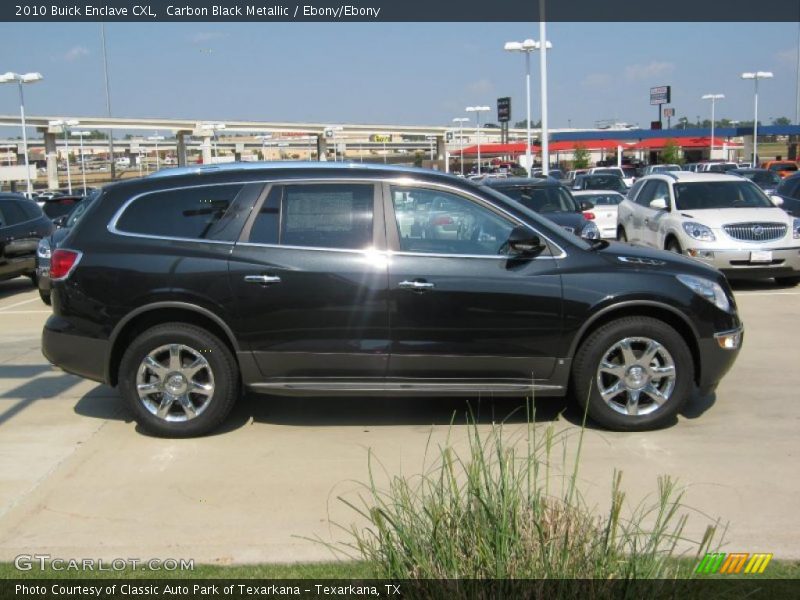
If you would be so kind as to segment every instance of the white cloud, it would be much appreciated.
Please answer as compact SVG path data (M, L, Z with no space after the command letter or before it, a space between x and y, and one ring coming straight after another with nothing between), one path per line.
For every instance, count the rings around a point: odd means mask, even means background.
M583 78L582 85L586 87L603 89L609 87L612 81L611 76L606 73L592 73Z
M487 79L481 79L470 83L467 87L467 91L471 93L476 95L481 94L488 94L494 91L494 84Z
M188 38L191 43L196 44L206 43L207 42L220 39L227 37L227 34L219 32L207 32L197 32L193 34Z
M85 56L89 55L89 50L82 46L74 46L67 51L63 56L63 60L70 62L76 61Z
M795 48L786 49L776 53L775 58L782 63L792 65L796 64L798 54L796 46Z
M674 71L675 66L672 62L658 61L654 61L644 65L636 64L625 67L625 77L629 80L644 80L652 78L656 76L665 75Z

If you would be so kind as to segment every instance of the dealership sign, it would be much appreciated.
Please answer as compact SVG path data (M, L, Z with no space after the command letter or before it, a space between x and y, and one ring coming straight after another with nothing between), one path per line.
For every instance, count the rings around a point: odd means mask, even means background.
M497 98L497 111L498 121L502 123L510 121L511 117L511 98L509 97Z
M656 87L650 88L650 104L653 105L669 104L671 100L671 86L660 86Z

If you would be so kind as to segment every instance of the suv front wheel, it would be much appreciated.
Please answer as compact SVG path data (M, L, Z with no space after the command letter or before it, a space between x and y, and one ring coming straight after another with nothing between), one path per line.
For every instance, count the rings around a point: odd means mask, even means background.
M690 350L680 334L664 322L650 317L630 317L616 320L600 327L584 341L575 357L572 384L578 401L594 421L613 430L638 431L659 428L671 422L688 399L693 388L694 368Z
M189 437L203 435L218 427L226 418L238 396L239 384L237 364L229 348L214 335L196 326L183 323L169 323L150 328L135 338L122 357L119 373L120 392L139 425L148 432L159 436L176 437Z

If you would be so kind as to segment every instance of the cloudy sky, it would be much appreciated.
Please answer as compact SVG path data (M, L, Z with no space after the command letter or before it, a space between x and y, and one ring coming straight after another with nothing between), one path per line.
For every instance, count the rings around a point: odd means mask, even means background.
M524 119L524 57L502 51L505 41L539 37L537 23L260 24L224 23L107 24L113 114L123 117L181 117L208 120L242 119L339 123L448 124L470 104L494 105L498 96L512 95L513 120ZM549 23L548 36L554 47L548 55L551 127L593 127L598 120L615 119L647 126L656 116L656 108L649 105L648 88L658 85L672 85L677 116L709 118L710 106L699 98L705 93L724 93L727 98L717 103L717 118L753 119L753 83L740 80L741 71L772 70L776 78L761 84L759 118L764 121L781 116L795 118L798 29L797 23L674 24L670 23ZM97 23L55 24L0 24L0 34L6 48L0 71L40 71L46 80L26 89L26 108L29 114L102 116L105 112L100 27ZM0 88L0 114L13 114L18 111L16 90L7 86ZM539 58L532 55L533 119L539 119Z

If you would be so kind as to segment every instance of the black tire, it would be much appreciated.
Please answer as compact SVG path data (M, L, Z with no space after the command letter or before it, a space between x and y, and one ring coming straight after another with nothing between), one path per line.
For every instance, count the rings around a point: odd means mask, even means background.
M776 277L775 280L778 285L785 286L797 286L800 282L800 276L796 276L792 277Z
M683 254L683 252L679 242L675 238L671 238L666 246L666 251L673 252L679 254Z
M136 337L124 353L119 368L119 388L122 396L138 424L147 432L158 436L178 438L200 436L210 432L222 424L228 415L239 395L239 375L238 366L230 350L218 337L199 327L183 323L168 323L152 327ZM191 419L178 401L172 403L167 418L187 418L180 421L170 421L151 412L140 398L137 389L137 375L144 359L156 349L171 345L179 345L189 349L178 359L184 362L191 357L190 350L204 358L208 366L203 372L208 376L210 372L213 393L203 396L193 395L192 402L204 407ZM164 394L156 392L148 398L154 403L164 398ZM166 372L170 367L163 367Z
M626 233L624 229L625 228L619 227L617 233L617 241L623 242L627 242L628 241Z
M26 276L29 277L32 283L35 287L38 287L38 277L36 273L30 273Z
M675 417L689 398L694 388L694 364L690 350L681 335L663 321L648 317L626 317L611 322L600 327L584 340L575 356L572 373L572 390L582 408L586 411L588 402L588 414L592 420L609 429L620 431L642 431L660 428L674 421ZM651 410L648 414L629 414L621 412L621 402L629 396L627 391L611 398L610 402L615 405L620 404L617 411L604 401L599 390L598 377L609 387L618 380L623 381L614 375L599 375L600 362L613 347L626 338L643 338L657 342L671 356L675 376L671 393L666 401L659 406L646 393L640 405L644 411ZM660 355L653 361L662 366L668 366ZM669 383L658 378L656 387ZM634 343L645 345L638 341Z
M40 289L39 290L39 295L41 299L46 305L50 306L51 304L51 295L49 292L45 292Z

